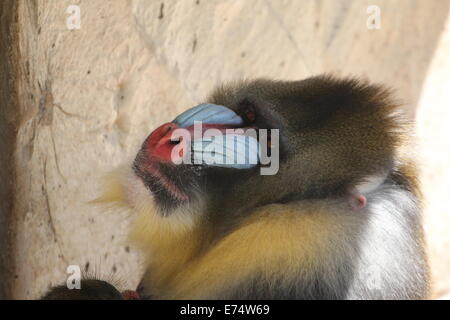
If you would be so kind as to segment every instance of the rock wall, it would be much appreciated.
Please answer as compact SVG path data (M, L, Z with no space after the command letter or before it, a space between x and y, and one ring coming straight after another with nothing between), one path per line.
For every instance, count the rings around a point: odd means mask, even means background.
M14 217L8 224L14 229L5 239L15 244L14 250L9 249L13 274L9 274L3 286L14 289L12 293L5 292L5 297L38 298L48 287L65 281L67 265L79 265L86 271L126 280L124 286L130 288L136 285L141 272L139 256L123 242L130 216L120 212L109 212L86 203L99 193L101 176L116 166L131 159L142 141L157 124L171 119L182 110L201 101L216 84L239 78L267 77L285 79L298 79L324 72L346 75L351 74L369 78L395 87L409 114L413 116L424 78L448 12L449 1L439 0L424 1L416 0L376 1L381 10L381 29L369 29L367 7L373 3L365 0L281 1L258 0L240 1L211 0L161 1L71 0L47 1L26 0L18 2L9 1L9 15L16 13L18 21L18 38L10 43L17 49L16 111L18 115L10 126L5 126L4 111L0 111L0 128L7 131L15 150L11 168L2 166L2 175L14 178L14 189L1 190L0 199L14 199L14 208L4 207L1 215ZM80 9L80 28L69 29L67 23L74 11L66 11L72 4ZM13 151L6 148L1 151L10 156ZM4 105L11 110L14 104Z
M450 17L448 17L445 30L442 34L437 50L431 63L418 106L417 117L417 129L420 145L420 154L423 168L421 178L425 200L425 230L427 235L429 254L433 276L435 297L444 297L450 300L450 160L450 143L449 136L450 110L449 106L450 96Z
M16 86L17 82L19 53L17 45L10 46L11 42L17 44L18 27L17 20L17 4L11 1L0 3L0 182L0 292L0 298L12 297L12 280L14 277L14 250L13 246L14 216L14 201L15 169L14 152L16 143L17 131L17 123L18 95Z

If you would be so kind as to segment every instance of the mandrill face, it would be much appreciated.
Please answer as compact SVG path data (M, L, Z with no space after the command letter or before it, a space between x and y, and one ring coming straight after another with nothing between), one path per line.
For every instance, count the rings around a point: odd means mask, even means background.
M239 115L231 109L221 105L206 103L192 108L179 115L171 122L163 124L152 132L144 142L134 162L133 168L135 173L143 182L152 194L156 203L161 211L165 216L178 207L196 202L204 202L215 195L226 195L236 182L255 174L259 165L259 133L243 115ZM252 111L248 110L246 115L253 116Z
M171 121L162 125L152 132L144 142L134 161L133 168L134 172L147 188L162 215L170 215L175 209L200 204L213 216L228 215L241 215L253 208L270 203L285 203L302 199L340 196L369 177L385 174L393 167L393 151L397 142L396 120L391 111L395 106L386 98L387 94L382 88L361 84L354 80L338 80L324 75L300 81L290 82L263 80L238 83L217 89L205 103L189 109Z

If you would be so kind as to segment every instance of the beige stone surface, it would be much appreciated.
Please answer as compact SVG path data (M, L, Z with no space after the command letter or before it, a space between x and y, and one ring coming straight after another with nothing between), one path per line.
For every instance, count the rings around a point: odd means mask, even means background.
M125 280L122 286L130 288L136 285L141 272L138 254L123 241L130 216L123 212L111 212L86 204L99 193L101 176L116 166L131 159L142 141L158 123L170 120L180 111L201 101L216 84L239 78L267 77L285 79L299 79L322 72L332 72L342 75L353 74L396 87L406 109L412 115L420 93L426 72L448 12L449 0L421 1L417 0L377 1L381 9L381 30L368 30L366 8L373 2L364 0L342 1L272 1L258 0L240 1L210 0L162 1L71 0L20 1L19 9L22 80L20 86L20 121L15 158L18 174L15 212L16 222L16 259L15 298L37 298L51 285L65 282L67 265L75 264L101 275ZM81 29L68 31L66 25L68 5L79 5L81 12Z
M435 297L443 297L450 300L450 138L450 25L450 19L448 19L435 54L429 69L418 108L417 117L418 133L423 164L422 177L423 190L425 198L425 223L430 259L433 275Z

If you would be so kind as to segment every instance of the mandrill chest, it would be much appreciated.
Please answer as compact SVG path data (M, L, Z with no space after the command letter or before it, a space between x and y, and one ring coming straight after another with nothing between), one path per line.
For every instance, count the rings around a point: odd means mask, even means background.
M200 219L189 229L178 229L174 223L172 231L166 228L165 236L156 233L152 239L147 238L148 232L139 242L148 244L148 267L139 287L140 295L156 299L192 299L213 297L220 298L227 289L237 286L256 275L268 280L267 285L276 280L286 286L293 284L301 271L307 273L320 268L320 263L326 257L337 255L336 250L332 251L328 245L334 235L339 242L339 226L331 216L317 207L308 204L303 206L281 205L270 205L256 211L232 230L219 238L214 238L213 226Z

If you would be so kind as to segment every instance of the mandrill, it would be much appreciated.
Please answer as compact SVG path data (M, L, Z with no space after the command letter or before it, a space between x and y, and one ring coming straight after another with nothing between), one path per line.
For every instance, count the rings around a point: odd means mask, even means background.
M109 202L132 209L136 214L130 237L147 258L146 271L136 292L142 299L421 299L427 297L429 280L421 219L421 202L411 148L409 127L385 88L352 79L339 79L329 76L318 76L299 81L276 81L264 79L234 83L217 88L205 103L188 110L152 132L143 144L133 164L110 179L107 191L98 201ZM87 279L82 282L83 298L116 296L115 289L104 281ZM71 298L70 290L59 286L48 293L48 298ZM83 288L83 282L91 284Z

